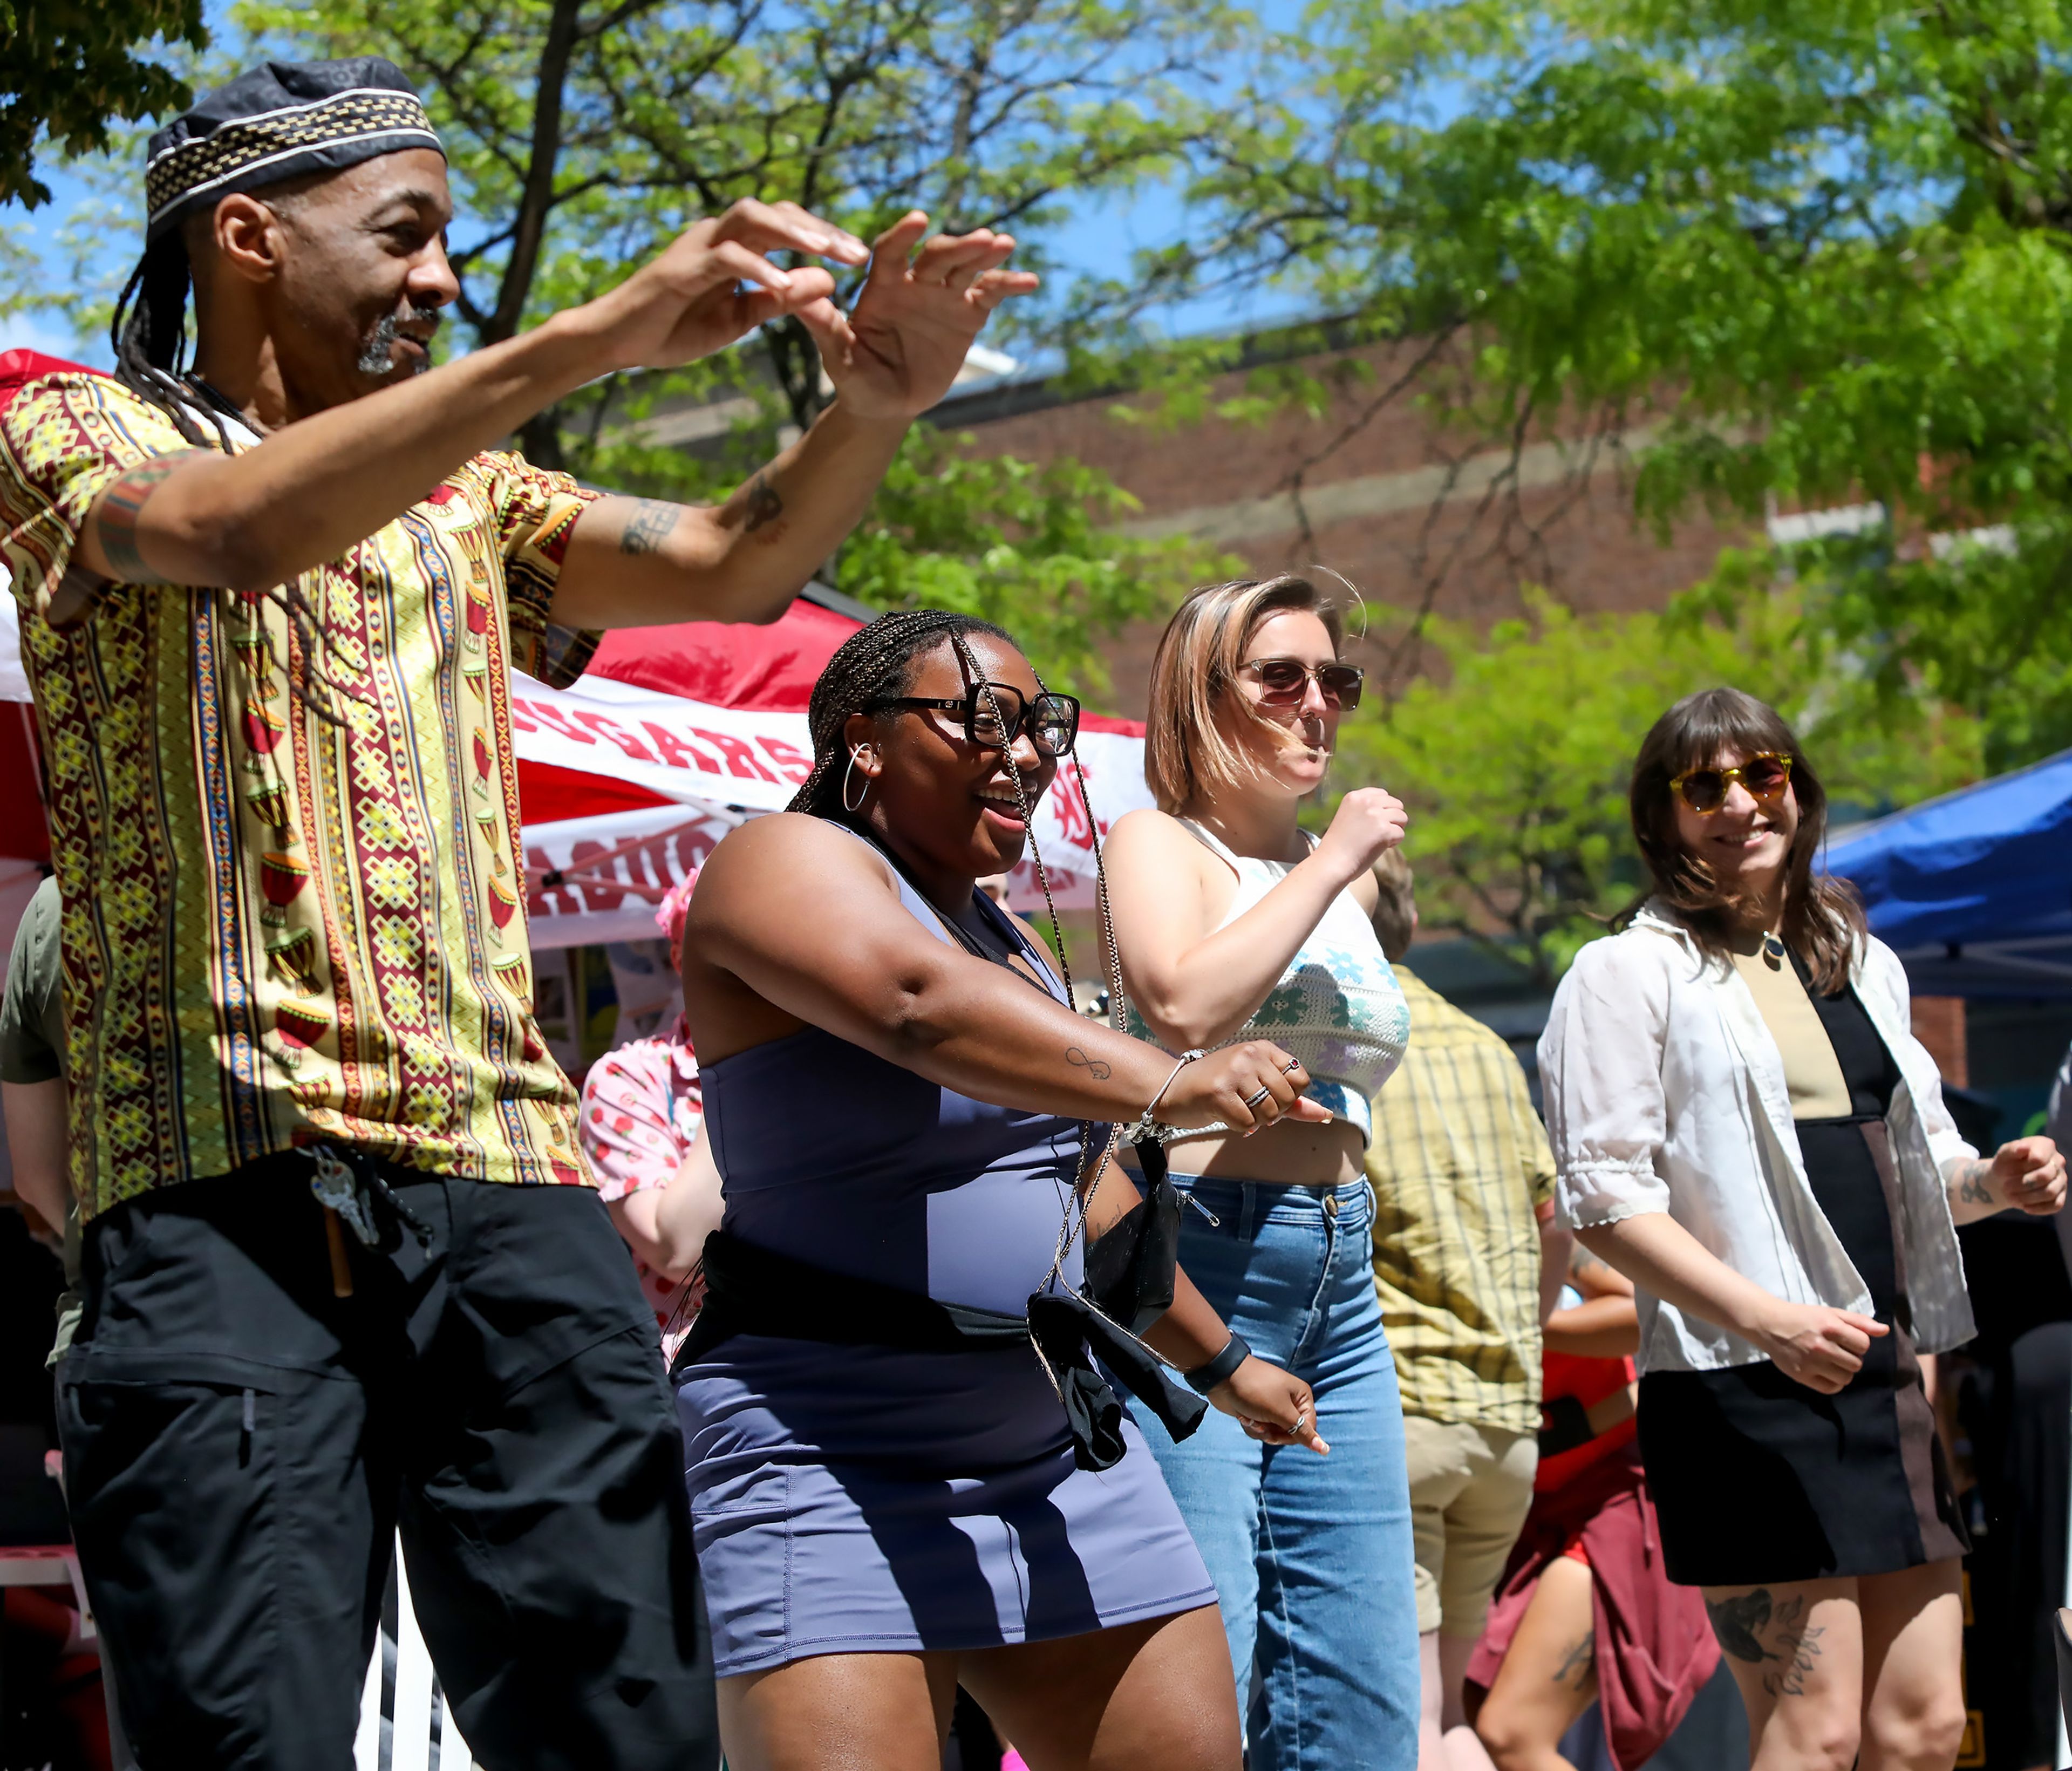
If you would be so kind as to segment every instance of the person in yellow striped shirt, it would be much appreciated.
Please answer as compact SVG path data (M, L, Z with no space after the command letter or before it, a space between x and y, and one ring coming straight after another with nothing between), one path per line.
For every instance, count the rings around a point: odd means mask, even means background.
M1402 1064L1373 1103L1374 1135L1365 1163L1376 1198L1373 1268L1402 1395L1413 1531L1422 1674L1419 1771L1488 1771L1489 1764L1463 1712L1463 1676L1508 1555L1530 1505L1540 1426L1541 1326L1559 1289L1570 1239L1552 1227L1555 1165L1519 1060L1500 1035L1443 998L1402 964L1417 922L1411 867L1393 850L1375 867L1380 889L1374 924L1409 1005L1412 1033Z

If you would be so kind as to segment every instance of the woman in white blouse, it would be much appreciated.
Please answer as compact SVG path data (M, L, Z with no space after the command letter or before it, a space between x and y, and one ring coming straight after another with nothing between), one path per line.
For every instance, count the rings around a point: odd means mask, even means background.
M1584 948L1557 994L1540 1049L1564 1222L1639 1290L1640 1442L1671 1580L1699 1587L1746 1707L1763 1771L1948 1771L1963 1730L1959 1559L1967 1548L1923 1391L1918 1359L1967 1339L1972 1325L1953 1222L2009 1209L2055 1212L2066 1198L2066 1163L2048 1138L2021 1138L1983 1159L1955 1132L1933 1060L1910 1033L1908 986L1896 955L1869 935L1852 892L1812 871L1825 828L1825 794L1791 733L1773 709L1736 690L1687 696L1659 720L1642 745L1631 782L1631 820L1655 890L1621 934Z

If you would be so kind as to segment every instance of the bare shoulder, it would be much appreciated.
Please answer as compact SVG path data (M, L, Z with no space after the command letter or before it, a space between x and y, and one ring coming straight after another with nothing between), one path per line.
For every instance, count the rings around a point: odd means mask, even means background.
M890 869L868 843L821 818L804 813L775 812L750 818L728 833L713 850L701 869L698 888L693 898L693 911L709 890L730 889L747 882L761 882L770 870L804 868L814 876L869 874L890 878Z
M686 917L687 934L709 933L775 916L794 917L804 900L816 900L824 906L836 895L876 890L886 894L897 893L890 869L868 844L822 819L805 814L773 813L751 819L727 834L702 866Z
M898 901L890 869L869 845L823 820L804 815L772 814L750 820L728 834L705 863L685 917L682 955L684 1010L701 1062L713 1062L796 1031L808 1021L812 991L848 976L857 955L870 948L870 931L912 918L892 918Z
M1150 808L1141 808L1118 820L1110 834L1106 858L1113 913L1128 928L1123 943L1126 952L1148 939L1193 940L1207 932L1223 914L1235 888L1235 874L1174 816Z
M1113 825L1107 839L1106 861L1112 868L1157 868L1167 874L1176 866L1184 866L1194 877L1203 877L1202 860L1214 858L1177 817L1153 807L1141 807L1127 813Z

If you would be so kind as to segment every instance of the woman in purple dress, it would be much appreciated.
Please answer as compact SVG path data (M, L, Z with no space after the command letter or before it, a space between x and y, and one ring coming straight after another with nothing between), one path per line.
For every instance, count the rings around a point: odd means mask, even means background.
M1045 692L1008 635L969 618L921 611L885 616L847 641L817 684L810 712L816 763L790 814L757 820L727 837L706 865L685 926L684 996L726 1214L705 1251L711 1299L676 1363L700 1568L711 1616L723 1733L732 1771L902 1771L935 1763L956 1687L969 1690L1036 1770L1238 1771L1239 1725L1213 1587L1145 1444L1085 1354L1110 1327L1078 1300L1082 1240L1137 1204L1134 1187L1100 1170L1112 1124L1248 1126L1326 1116L1301 1098L1307 1073L1277 1046L1260 1040L1181 1061L1075 1014L1048 951L975 887L1022 858L1030 814L1076 738L1077 704ZM1308 1386L1251 1356L1180 1275L1173 1305L1145 1339L1211 1403L1268 1441L1322 1449ZM1170 1416L1195 1405L1140 1358L1130 1387ZM1102 1350L1112 1370L1133 1350L1111 1335Z

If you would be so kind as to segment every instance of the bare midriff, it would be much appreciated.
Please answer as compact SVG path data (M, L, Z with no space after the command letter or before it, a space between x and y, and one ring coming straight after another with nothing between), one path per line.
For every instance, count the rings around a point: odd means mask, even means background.
M1359 1129L1341 1120L1326 1124L1281 1121L1249 1136L1228 1132L1175 1139L1166 1146L1169 1165L1174 1175L1198 1175L1219 1179L1330 1188L1363 1179L1364 1147ZM1124 1166L1135 1169L1134 1153L1125 1144L1121 1157Z

